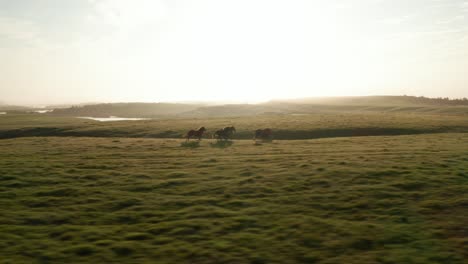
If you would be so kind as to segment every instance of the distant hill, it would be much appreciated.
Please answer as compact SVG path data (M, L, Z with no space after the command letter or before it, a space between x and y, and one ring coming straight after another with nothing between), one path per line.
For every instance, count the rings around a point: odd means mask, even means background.
M314 104L337 105L367 105L390 106L398 106L402 105L421 106L421 105L428 106L468 106L468 98L459 99L439 98L433 98L410 96L357 96L355 97L335 97L313 98L303 98L287 100L273 100L268 103L283 103Z
M115 103L73 106L68 108L54 109L52 115L106 117L112 116L125 117L168 118L180 117L185 118L199 118L245 116L277 114L309 114L333 112L397 112L458 115L468 115L468 99L451 100L446 98L431 98L407 96L369 96L365 97L343 97L321 98L310 98L291 100L276 100L260 104L236 104L216 105L169 103Z
M4 104L0 104L0 111L4 112L5 111L27 111L33 109L28 107L23 106L11 105Z
M50 113L55 115L76 116L108 117L110 116L129 117L159 117L170 116L185 112L194 110L201 106L201 105L167 103L109 103L107 104L99 104L75 106L68 108L55 109Z
M179 116L190 117L211 117L234 116L243 116L265 114L308 114L330 112L398 112L457 115L468 115L468 99L433 98L406 96L367 96L363 97L341 97L319 98L308 98L292 100L274 100L266 103L258 104L247 104L225 105L202 107L192 111L179 114Z
M86 102L88 103L71 104L57 104L47 105L42 108L47 109L54 109L65 108L69 108L79 106L93 105L102 104L101 102Z
M274 105L252 104L231 104L227 105L222 105L214 106L200 107L194 110L182 113L177 116L188 117L218 117L241 116L246 116L263 114L268 113L273 113L277 114L284 113L283 105Z

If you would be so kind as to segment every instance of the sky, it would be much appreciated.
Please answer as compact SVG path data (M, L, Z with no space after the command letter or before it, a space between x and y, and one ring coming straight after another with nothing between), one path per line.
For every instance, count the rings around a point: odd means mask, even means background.
M323 96L404 95L459 98L468 96L468 0L193 0L0 0L0 102L14 104L48 104L90 102L130 102L209 101L257 102L276 99Z

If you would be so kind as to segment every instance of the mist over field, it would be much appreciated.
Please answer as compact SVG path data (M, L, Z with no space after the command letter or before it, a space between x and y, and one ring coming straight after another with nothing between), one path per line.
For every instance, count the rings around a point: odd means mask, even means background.
M193 0L41 0L0 0L0 263L135 263L248 264L285 263L428 264L466 264L468 260L468 4L466 0L327 0L241 0L235 1Z

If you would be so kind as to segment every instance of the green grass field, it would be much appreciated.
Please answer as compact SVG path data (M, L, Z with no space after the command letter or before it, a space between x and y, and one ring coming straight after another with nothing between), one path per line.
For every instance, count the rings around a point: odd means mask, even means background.
M208 129L207 137L216 130L233 124L237 130L234 139L251 139L255 130L261 128L273 128L275 139L291 140L298 139L311 139L329 137L374 136L383 135L406 135L436 133L468 133L468 116L437 115L406 113L384 113L328 112L314 114L286 115L270 114L239 117L195 118L180 118L119 122L102 122L69 117L35 114L28 114L6 115L0 116L0 138L9 138L39 136L52 136L109 137L164 138L180 138L189 130L204 126Z
M181 147L182 139L70 137L30 137L0 140L0 263L389 263L466 263L468 256L468 133L438 133L423 135L327 138L311 140L276 140L272 143L254 145L251 140L235 140L231 146L221 148L204 139L197 148ZM468 125L455 117L427 117L409 116L398 120L375 118L371 116L361 122L369 126L405 127L465 129ZM162 122L176 132L189 124L195 127L199 120L174 121L128 122L105 124L79 120L96 131L108 125L109 136L116 131L150 131ZM299 121L288 117L271 120L266 117L258 121L262 126L288 124L293 132L299 125L303 131L319 126L299 115ZM21 128L19 117L14 121L0 121L4 130ZM250 124L247 119L229 119L243 131L247 131ZM321 118L320 124L339 125L338 118ZM48 125L42 120L37 122L23 121L31 127ZM352 116L341 123L359 126L351 121L366 117ZM217 119L209 121L213 127L224 124L226 120ZM58 118L52 126L69 126ZM76 125L72 128L86 130L85 125Z

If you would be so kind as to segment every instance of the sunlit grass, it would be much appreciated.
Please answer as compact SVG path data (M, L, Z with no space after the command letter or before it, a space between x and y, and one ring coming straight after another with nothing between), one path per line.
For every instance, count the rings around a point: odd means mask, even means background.
M218 140L214 142L212 142L211 141L210 146L216 148L226 148L231 146L235 143L233 141L229 140Z
M191 129L195 129L204 125L208 130L206 134L207 139L215 131L228 125L235 125L237 132L233 135L233 139L253 139L255 129L264 128L272 128L274 140L295 139L309 139L331 137L364 136L393 135L407 135L429 133L460 132L468 132L468 120L466 116L453 116L408 114L346 113L320 113L296 116L292 115L263 115L247 117L180 119L170 119L135 121L109 122L102 122L86 120L76 118L33 115L13 115L0 118L0 138L9 138L29 136L73 136L106 137L182 138Z
M185 141L180 144L182 146L180 147L191 148L196 148L200 147L200 141Z
M252 140L236 141L227 148L213 148L210 140L202 140L196 149L180 147L183 139L69 138L27 138L0 140L0 254L4 263L61 262L132 263L378 263L464 263L466 238L468 143L466 134L426 135L387 137L369 137L287 141L276 140L271 143L255 146Z

